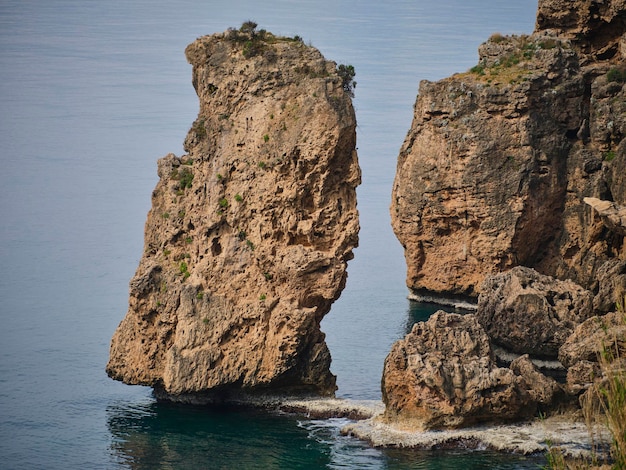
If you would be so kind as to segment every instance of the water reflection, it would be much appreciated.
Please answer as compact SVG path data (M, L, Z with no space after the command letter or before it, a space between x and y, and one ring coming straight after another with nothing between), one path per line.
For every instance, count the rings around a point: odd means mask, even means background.
M312 420L290 415L239 408L214 408L158 403L151 398L131 404L121 402L111 404L107 409L107 424L112 438L110 446L111 460L119 467L134 469L195 469L199 468L218 469L349 469L393 470L426 469L432 470L461 468L468 470L499 469L503 470L540 468L542 459L482 451L454 450L418 451L407 449L376 449L359 440L341 435L340 430L349 421L341 419Z
M125 467L135 469L173 468L179 469L192 468L230 469L235 468L257 469L310 468L325 468L329 462L329 447L310 438L307 430L298 426L295 417L251 410L198 407L153 402L132 405L114 404L107 408L107 424L112 436L111 449L113 461Z

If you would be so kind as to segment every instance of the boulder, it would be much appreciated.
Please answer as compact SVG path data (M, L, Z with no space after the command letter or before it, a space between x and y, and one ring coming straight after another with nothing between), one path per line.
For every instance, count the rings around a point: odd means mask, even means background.
M558 355L559 359L564 366L570 368L582 361L594 362L598 362L598 356L604 348L617 344L619 352L623 357L626 357L626 314L623 312L612 312L602 316L595 316L580 324L567 339L560 349Z
M563 390L556 380L541 373L538 367L531 361L527 354L518 357L511 363L509 367L515 374L521 378L520 382L520 386L527 391L534 402L541 406L543 410L554 405L563 394Z
M515 353L545 358L557 358L559 347L564 343L575 327L592 315L592 293L584 289L571 281L562 281L537 273L534 269L523 267L515 267L509 271L488 277L483 284L476 317L493 342Z
M524 372L526 380L516 375L511 369L497 367L488 337L474 315L450 314L439 310L426 322L417 323L405 338L396 342L385 361L382 383L383 400L386 406L384 419L397 425L418 429L439 428L456 428L488 421L506 421L532 415L536 410L536 401L528 390L535 390L533 373ZM519 361L520 370L526 367Z
M604 314L615 310L617 305L620 304L624 307L626 292L626 261L617 259L613 259L602 265L598 271L597 279L598 285L598 291L593 300L593 307L595 314Z

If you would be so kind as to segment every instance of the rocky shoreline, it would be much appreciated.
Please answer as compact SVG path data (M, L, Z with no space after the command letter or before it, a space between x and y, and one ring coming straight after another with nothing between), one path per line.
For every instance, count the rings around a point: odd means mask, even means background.
M342 429L343 434L364 440L376 447L396 447L426 450L448 449L450 448L491 450L529 455L534 454L545 454L548 450L548 444L560 447L566 456L575 458L589 455L598 443L598 437L604 438L604 442L609 442L609 437L606 433L592 438L587 427L580 417L562 415L518 423L471 427L451 430L411 430L383 422L378 416L349 424Z
M385 423L383 416L385 408L384 403L378 400L355 400L351 399L310 397L306 398L272 395L242 396L229 400L227 404L232 406L249 407L299 415L309 419L345 418L352 421L342 428L341 433L367 442L374 447L412 448L419 450L456 449L490 450L528 455L545 453L548 449L548 444L560 447L566 456L575 458L589 455L593 448L603 442L608 443L611 437L600 429L592 436L580 414L572 413L559 414L544 418L537 418L518 423L476 426L452 430L423 430L407 428L398 423Z

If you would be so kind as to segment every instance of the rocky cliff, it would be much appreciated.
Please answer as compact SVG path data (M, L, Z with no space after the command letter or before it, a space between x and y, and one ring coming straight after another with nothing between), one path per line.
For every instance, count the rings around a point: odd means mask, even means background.
M413 295L478 299L475 315L436 314L427 322L416 324L405 338L395 343L385 362L382 386L386 422L405 428L446 428L517 419L595 399L613 370L621 370L626 349L624 318L626 271L626 9L625 0L539 0L536 31L530 36L510 37L495 34L479 48L480 63L469 71L434 83L424 81L420 85L412 126L400 151L391 207L393 229L404 247L408 270L407 283ZM609 347L612 359L601 366Z
M625 258L624 236L609 230L583 201L586 196L626 205L626 25L626 4L625 0L595 1L540 0L535 32L527 37L494 35L479 48L480 63L469 71L435 82L421 81L413 122L399 155L391 206L392 227L405 250L408 285L413 294L435 293L447 297L462 296L477 297L484 277L520 265L532 267L543 274L574 281L586 288L595 289L595 273L609 258Z
M358 218L355 189L361 180L356 151L355 117L351 102L351 76L339 76L336 65L297 38L277 37L248 23L241 29L199 38L186 48L186 56L193 68L193 84L200 101L200 111L185 140L186 156L167 155L158 162L159 181L152 194L152 205L146 221L144 254L130 286L129 311L113 336L107 373L116 380L155 387L158 396L174 400L208 402L241 393L273 392L335 394L335 377L329 372L330 356L319 324L345 285L347 263L358 240Z

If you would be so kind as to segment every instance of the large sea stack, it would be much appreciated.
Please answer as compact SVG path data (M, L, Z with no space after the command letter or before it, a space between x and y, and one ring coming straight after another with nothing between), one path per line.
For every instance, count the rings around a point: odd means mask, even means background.
M200 111L185 140L185 156L168 155L158 161L159 181L152 194L152 205L146 222L144 253L130 287L129 311L113 336L107 372L115 380L154 387L157 397L178 401L211 402L236 396L271 393L334 395L336 378L329 372L330 356L319 324L345 286L347 264L358 241L359 228L355 189L361 181L356 149L355 117L351 101L351 75L338 73L337 66L300 40L275 36L248 22L241 29L199 38L186 48L186 58L193 67L193 84L200 101Z
M534 34L526 36L506 36L495 34L479 48L480 62L469 71L435 82L421 81L413 122L399 155L391 207L392 227L405 250L408 288L417 296L434 293L444 297L477 297L484 277L520 265L534 268L541 273L561 279L571 279L586 288L595 288L595 273L608 259L625 256L623 237L608 230L583 201L585 196L614 202L619 206L626 205L626 19L625 0L540 0Z
M574 405L604 378L596 360L602 348L612 344L619 359L626 356L623 309L626 287L626 0L539 0L536 31L528 36L493 35L479 49L480 62L469 71L437 82L421 82L412 125L400 152L391 206L392 225L405 250L408 286L414 296L438 296L454 300L478 298L476 315L461 316L440 312L427 322L417 324L403 340L396 342L386 360L382 384L387 422L421 428L458 427L480 422L503 422ZM562 383L547 376L546 366Z

